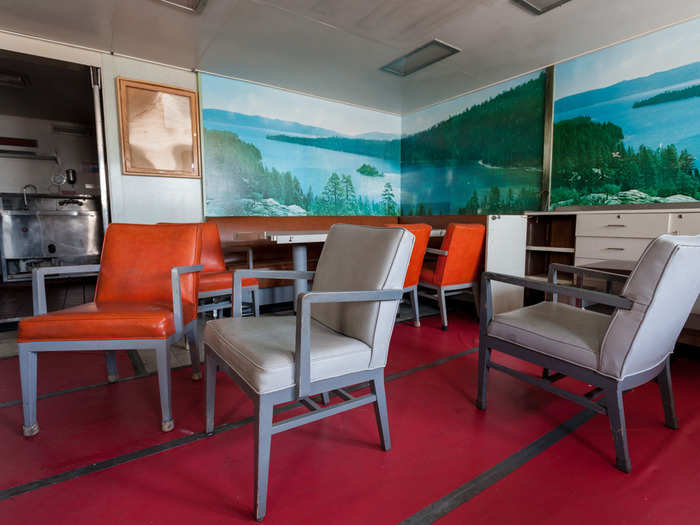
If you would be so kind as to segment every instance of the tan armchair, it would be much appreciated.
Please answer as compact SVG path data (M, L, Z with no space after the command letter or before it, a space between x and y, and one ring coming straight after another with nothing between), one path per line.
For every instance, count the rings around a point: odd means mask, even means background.
M619 296L607 293L516 277L487 273L482 278L482 312L480 328L478 407L485 410L488 373L490 369L495 369L540 387L609 417L616 451L616 467L629 473L631 465L627 442L622 393L654 379L658 380L668 428L677 428L670 373L669 357L700 291L700 236L679 236L663 235L651 243L642 256ZM490 281L498 281L540 290L553 295L552 300L493 316ZM557 372L540 379L491 361L491 350L497 350ZM578 298L583 302L604 304L615 308L611 316L557 302L558 294ZM583 396L576 395L553 384L565 375L587 382L596 388ZM620 276L579 268L566 270L607 280L621 280ZM603 403L595 401L602 395Z
M206 432L211 433L214 428L214 403L217 366L234 379L255 404L255 516L259 521L265 516L271 435L367 404L373 404L383 448L389 450L390 442L384 382L384 370L398 306L415 237L402 228L381 228L336 224L330 230L315 272L291 272L260 270L237 270L234 275L234 318L208 321L204 336L206 371ZM283 279L314 279L312 291L297 296L297 317L273 317L241 318L241 280L248 277ZM273 406L299 400L311 412L273 423ZM322 407L309 396L333 391L344 401ZM371 393L358 397L351 395L346 387L368 381Z

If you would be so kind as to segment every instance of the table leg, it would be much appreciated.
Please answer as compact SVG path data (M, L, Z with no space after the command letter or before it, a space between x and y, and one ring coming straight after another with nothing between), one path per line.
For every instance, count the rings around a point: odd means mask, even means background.
M307 271L307 246L304 244L292 244L293 268L296 271ZM294 294L294 298L293 300L295 310L296 308L296 301L299 294L307 292L308 286L307 280L303 279L296 279L293 284Z

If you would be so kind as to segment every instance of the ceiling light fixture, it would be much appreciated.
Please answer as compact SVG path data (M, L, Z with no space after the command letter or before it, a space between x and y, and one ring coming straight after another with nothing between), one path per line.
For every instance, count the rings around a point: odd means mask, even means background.
M208 0L156 0L162 3L179 8L188 12L192 14L197 14L201 13L205 6Z
M434 38L434 40L398 58L379 69L398 76L404 77L446 58L462 50Z
M540 15L544 13L562 5L570 1L571 0L512 0L521 5L525 7L536 14Z

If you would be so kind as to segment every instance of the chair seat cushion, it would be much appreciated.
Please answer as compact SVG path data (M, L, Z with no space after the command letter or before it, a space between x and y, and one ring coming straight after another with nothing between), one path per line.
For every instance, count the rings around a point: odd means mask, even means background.
M226 318L208 321L204 333L204 342L223 360L251 387L260 394L281 390L295 385L295 360L296 317L291 316L282 317ZM311 320L310 348L311 372L310 379L314 381L368 369L372 351L366 344L356 339L344 336L328 328L315 320Z
M205 272L200 274L199 293L219 290L231 290L233 285L233 271L223 271L221 272ZM258 280L255 278L244 278L242 281L242 287L254 286L258 286Z
M495 315L488 328L489 335L571 363L594 370L598 369L601 344L610 322L610 316L560 303L544 302L505 313Z
M24 319L18 325L18 342L24 342L54 340L59 341L133 339L164 339L174 334L175 330L172 306L158 303L131 303L93 302L42 315ZM186 322L195 318L196 312L192 306L185 303L183 307L183 317Z

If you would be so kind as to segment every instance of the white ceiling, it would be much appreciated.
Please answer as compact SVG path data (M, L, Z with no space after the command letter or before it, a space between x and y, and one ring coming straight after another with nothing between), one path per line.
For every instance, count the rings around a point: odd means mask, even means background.
M539 17L508 0L209 0L202 14L195 16L152 0L0 0L0 28L20 33L180 66L243 78L396 113L404 113L650 31L700 15L699 0L574 0ZM435 37L461 48L462 52L403 79L383 72L377 68Z

